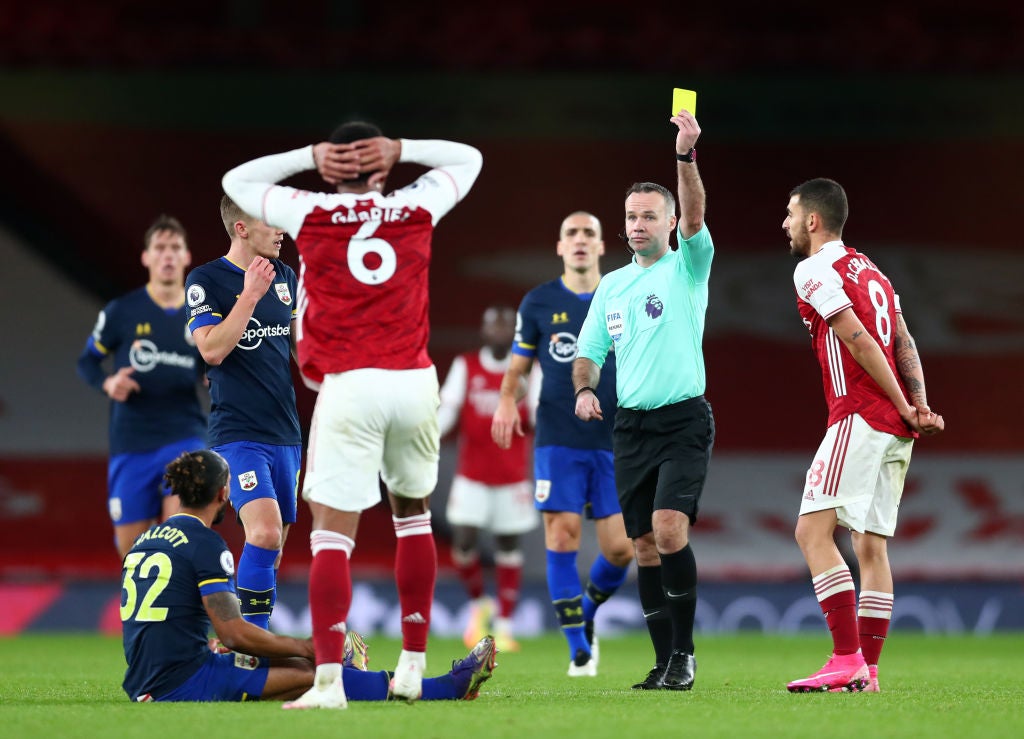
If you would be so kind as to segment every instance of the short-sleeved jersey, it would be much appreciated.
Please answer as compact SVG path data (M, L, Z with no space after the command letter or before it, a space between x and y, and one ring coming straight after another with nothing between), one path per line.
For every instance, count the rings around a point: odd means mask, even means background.
M593 297L593 293L575 294L559 278L535 288L525 295L519 307L513 353L537 359L543 373L537 414L535 446L561 446L579 449L611 449L616 399L616 358L614 352L602 357L602 375L596 392L604 414L604 421L585 422L576 417L572 376L572 364L577 355L577 343L579 334Z
M529 411L526 397L518 405L520 420L526 435L513 434L509 449L502 449L494 444L491 434L492 419L498 405L501 384L510 361L509 355L503 360L496 360L488 348L463 354L456 358L441 390L441 418L447 420L448 415L457 407L459 441L456 473L471 480L492 486L513 484L528 479L529 444L532 439L529 424ZM442 430L446 424L442 421Z
M112 357L114 372L126 366L135 369L131 376L140 386L140 392L132 393L125 402L112 402L109 434L111 454L151 451L181 439L206 436L206 420L200 405L198 391L202 370L200 355L186 327L186 305L166 310L154 302L144 286L110 302L100 313L93 331L78 362L79 375L100 389L106 374L99 365L107 356Z
M600 366L610 347L614 346L617 363L617 386L619 407L650 410L702 395L706 384L702 345L710 272L714 249L710 233L705 223L689 240L678 231L679 249L671 249L649 268L642 267L635 261L606 275L599 285L580 334L579 356L590 359Z
M400 370L426 368L432 364L427 352L429 333L428 277L434 226L467 192L479 171L479 153L471 147L451 142L402 140L402 161L421 161L436 166L411 184L392 193L318 193L270 184L256 188L248 177L276 181L282 175L310 167L310 148L268 157L242 165L224 176L225 189L243 207L257 206L264 221L284 228L294 239L301 259L297 339L299 367L305 382L316 389L325 375L365 368ZM449 161L455 166L439 166L442 161Z
M199 519L189 514L177 514L152 527L138 538L125 558L122 572L121 615L125 658L128 665L123 683L124 689L132 699L148 694L158 697L180 686L202 665L209 655L207 640L211 625L201 597L223 591L235 595L233 558L224 540Z
M244 335L220 365L208 367L212 401L209 428L209 441L212 446L241 441L280 445L301 445L301 434L290 368L291 338L296 307L297 280L294 271L281 260L271 260L276 274L273 283L257 304ZM200 327L219 324L231 311L243 289L245 271L223 257L191 270L185 283L190 328L193 332Z
M898 298L888 278L864 255L838 241L827 242L817 253L799 262L794 272L794 282L800 316L810 333L814 351L821 366L824 390L829 413L829 426L856 412L874 429L904 437L916 436L901 419L897 410L883 390L857 362L828 324L828 319L850 307L881 349L902 388L902 382L895 365L893 339L896 328L896 316L901 312Z

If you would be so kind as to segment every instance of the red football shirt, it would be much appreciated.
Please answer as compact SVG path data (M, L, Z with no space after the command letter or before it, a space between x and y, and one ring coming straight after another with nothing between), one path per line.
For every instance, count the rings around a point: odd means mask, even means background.
M850 307L880 347L902 388L902 382L895 367L893 344L897 314L901 312L898 299L888 278L863 254L836 241L825 244L821 250L797 264L794 277L799 312L811 335L812 345L822 369L822 378L829 414L829 426L856 412L874 429L904 437L916 436L901 419L897 410L884 392L848 351L841 340L829 326L826 320Z
M488 485L505 485L523 481L529 478L529 445L532 437L529 418L528 401L525 397L518 405L521 423L526 435L513 434L510 449L500 449L493 441L491 434L492 419L498 405L501 383L510 362L511 354L501 361L495 359L487 348L480 351L462 354L456 357L441 389L441 407L439 419L443 435L452 425L457 425L459 440L458 458L456 472L469 479Z
M331 209L315 206L306 216L295 240L300 257L297 340L299 366L303 376L318 384L326 374L362 368L401 370L422 368L432 365L426 349L429 337L429 304L428 279L433 229L431 213L414 200L396 195L386 197L377 193L366 195L334 195Z
M253 160L229 171L222 180L225 190L243 210L287 231L295 241L300 257L296 336L300 371L307 384L316 389L326 374L365 368L394 370L417 369L432 365L426 349L429 337L428 273L434 225L468 192L480 171L482 159L475 147L441 140L421 141L402 139L401 161L434 167L413 183L386 196L376 192L359 194L313 192L272 184L304 170L315 169L311 146Z

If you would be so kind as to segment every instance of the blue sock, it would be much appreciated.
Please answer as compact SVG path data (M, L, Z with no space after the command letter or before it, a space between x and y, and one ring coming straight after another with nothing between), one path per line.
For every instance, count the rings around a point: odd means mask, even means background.
M579 648L590 654L590 648L586 638L584 628L583 595L578 572L576 568L577 552L558 552L547 550L547 578L549 593L562 631L568 643L570 659L574 659Z
M421 700L455 700L461 698L461 695L456 695L456 687L451 673L434 678L424 678L422 682L422 691Z
M599 553L592 565L589 575L589 580L584 591L583 605L585 621L593 621L597 608L615 593L625 580L628 572L628 567L619 567L614 565Z
M386 671L363 671L350 667L344 667L342 671L343 681L346 698L350 701L384 701L388 698L390 678L390 673ZM448 674L434 678L423 678L421 700L456 700L462 696L456 694L456 688L452 675Z
M351 701L383 701L387 699L389 688L390 677L386 671L364 671L349 667L343 667L342 674L344 688L347 699ZM423 680L425 688L428 680Z
M265 549L246 542L243 548L237 567L236 581L241 613L245 620L264 629L269 629L269 620L276 598L276 572L274 565L280 550Z

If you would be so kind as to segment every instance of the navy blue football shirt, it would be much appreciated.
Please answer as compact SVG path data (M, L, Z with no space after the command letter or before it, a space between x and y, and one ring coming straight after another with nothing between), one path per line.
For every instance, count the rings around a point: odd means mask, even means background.
M180 686L202 666L209 656L207 641L211 625L201 597L225 590L235 595L233 558L224 540L194 515L179 513L152 527L138 538L125 558L122 572L121 615L125 657L128 665L123 683L124 689L133 700L147 694L160 697Z
M112 402L109 432L111 454L152 451L179 440L206 436L206 421L198 396L198 385L202 377L203 363L186 325L186 306L166 310L154 302L146 288L142 287L112 301L104 307L78 361L78 373L86 382L100 390L107 374L101 365L107 357L112 357L113 371L129 366L135 369L131 376L140 386L140 392L132 393L125 402Z
M617 404L614 353L610 353L602 369L597 395L604 414L604 421L585 422L576 417L572 376L572 364L577 355L576 341L593 297L593 293L577 294L568 289L559 278L535 288L526 294L520 305L517 320L517 330L512 351L517 354L536 358L540 365L543 375L537 415L535 446L561 446L580 449L612 449L612 431Z
M298 445L302 440L290 367L291 341L296 305L297 280L294 271L281 260L272 259L276 276L268 291L258 302L243 337L220 365L208 368L212 401L209 429L209 444L215 446L240 441L279 445ZM245 271L223 257L191 270L185 282L190 330L194 332L198 327L219 324L231 311L243 289Z

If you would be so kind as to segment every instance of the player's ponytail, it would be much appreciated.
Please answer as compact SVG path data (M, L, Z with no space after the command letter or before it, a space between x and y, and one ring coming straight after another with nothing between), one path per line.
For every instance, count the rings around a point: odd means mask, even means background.
M193 452L185 452L168 464L165 469L164 482L171 493L179 496L182 506L192 508L201 508L213 501L217 493L228 481L229 469L226 460L216 452L209 450L200 450Z

